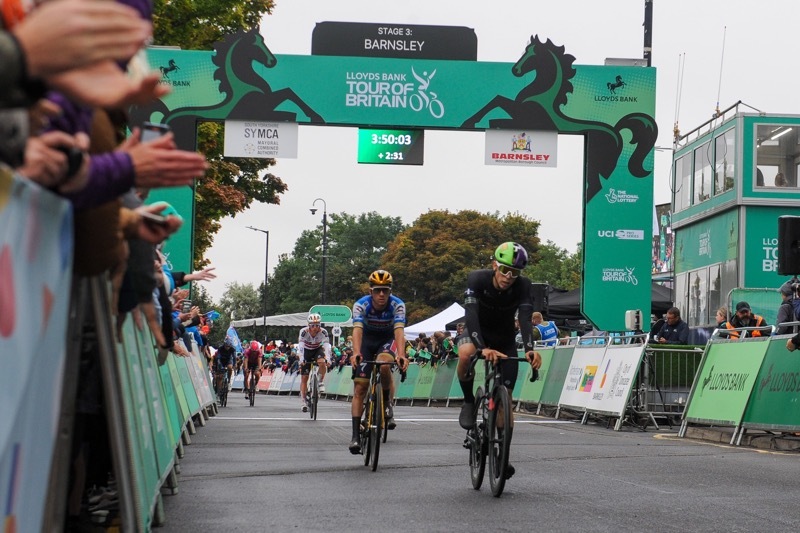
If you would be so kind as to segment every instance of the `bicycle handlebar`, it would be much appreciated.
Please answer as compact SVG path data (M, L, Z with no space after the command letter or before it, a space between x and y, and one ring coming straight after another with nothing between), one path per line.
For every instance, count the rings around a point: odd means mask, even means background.
M396 365L400 368L396 361L360 361L362 357L356 357L360 364L364 364L376 366L380 366L389 365L393 366ZM407 372L400 369L401 382L405 381L407 376Z
M467 376L473 376L474 368L479 359L485 359L483 355L482 349L478 349L470 359L470 364L467 371ZM496 362L507 361L513 361L518 363L523 361L528 362L527 358L523 357L504 357L506 358L501 358ZM539 376L538 369L532 368L531 376L529 380L531 382L535 382Z

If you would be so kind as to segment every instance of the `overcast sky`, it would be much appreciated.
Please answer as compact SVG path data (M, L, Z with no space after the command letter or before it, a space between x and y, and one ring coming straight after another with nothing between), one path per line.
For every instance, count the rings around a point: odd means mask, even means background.
M248 225L270 230L269 271L273 270L280 254L290 253L301 232L321 224L321 211L312 216L309 209L316 198L324 198L329 213L377 211L384 216L399 216L407 225L430 209L473 209L482 212L521 212L541 222L540 239L550 240L573 253L581 237L582 138L559 135L558 169L501 168L483 165L484 133L426 131L424 166L389 166L357 164L357 128L300 126L298 159L280 159L270 170L289 186L279 205L258 205L232 219L225 219L207 256L218 271L218 279L204 285L217 300L230 282L261 284L264 277L265 235L246 229ZM657 68L657 120L660 133L657 146L670 149L676 113L679 57L686 53L678 119L681 131L687 132L711 118L718 101L721 110L740 100L767 113L798 113L797 66L791 62L798 44L794 1L654 0L653 66ZM478 61L514 63L533 34L550 39L577 58L575 64L602 65L606 58L641 58L643 53L644 0L574 0L570 2L521 1L405 0L398 2L367 0L278 0L273 15L266 17L261 28L266 43L274 54L310 55L312 32L317 22L334 21L474 27L478 40ZM656 152L655 203L669 203L670 151Z

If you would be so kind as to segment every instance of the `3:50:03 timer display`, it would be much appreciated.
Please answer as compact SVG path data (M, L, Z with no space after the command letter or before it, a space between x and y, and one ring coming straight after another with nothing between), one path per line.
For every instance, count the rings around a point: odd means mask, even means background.
M390 145L412 145L412 135L380 134L371 134L371 144Z

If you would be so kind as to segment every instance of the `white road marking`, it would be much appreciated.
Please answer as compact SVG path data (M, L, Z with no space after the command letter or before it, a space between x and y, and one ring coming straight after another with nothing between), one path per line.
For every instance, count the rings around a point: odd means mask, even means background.
M309 416L297 417L229 417L216 415L212 418L215 420L248 420L271 421L310 421ZM401 418L395 417L395 422L445 422L450 424L459 422L457 418ZM578 421L560 420L533 420L516 418L514 424L574 424ZM318 418L317 421L334 421L338 422L351 421L351 418Z

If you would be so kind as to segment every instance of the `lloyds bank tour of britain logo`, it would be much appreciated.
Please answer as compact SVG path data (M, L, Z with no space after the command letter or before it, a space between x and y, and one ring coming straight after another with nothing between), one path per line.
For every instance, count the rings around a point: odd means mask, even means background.
M419 75L412 66L411 73L415 81L410 80L407 73L369 72L359 72L347 71L346 78L347 92L345 96L345 106L350 107L383 108L394 109L405 109L409 108L416 112L428 112L436 119L442 118L445 112L445 106L438 98L437 93L430 90L430 84L436 74L436 68L431 72L424 71Z
M614 282L630 284L634 286L638 285L638 280L634 274L635 267L631 268L627 267L621 268L604 268L602 271L602 282Z

